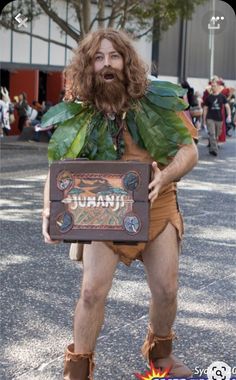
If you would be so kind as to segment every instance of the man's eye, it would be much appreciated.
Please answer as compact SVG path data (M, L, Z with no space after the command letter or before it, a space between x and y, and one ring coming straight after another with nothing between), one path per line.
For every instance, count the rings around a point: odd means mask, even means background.
M101 56L96 56L95 59L97 61L102 61L103 57Z
M120 55L118 54L113 54L112 57L114 59L119 59L120 57Z

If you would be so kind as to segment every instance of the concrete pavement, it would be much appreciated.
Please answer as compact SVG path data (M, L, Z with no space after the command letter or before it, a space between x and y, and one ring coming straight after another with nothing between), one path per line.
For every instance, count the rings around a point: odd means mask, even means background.
M62 379L63 353L65 347L72 339L73 310L78 296L82 274L80 264L70 261L68 257L68 246L64 244L53 246L44 245L41 235L42 192L47 170L46 143L15 142L4 139L1 143L1 220L1 249L2 253L1 280L1 329L2 347L0 379L5 380L57 380ZM217 158L207 155L206 140L201 139L198 145L200 157L197 167L179 183L179 201L185 220L185 239L183 243L183 252L180 259L180 277L179 306L175 327L178 339L175 343L175 350L179 357L184 359L192 369L195 377L200 377L200 370L206 369L213 361L222 360L236 368L234 346L235 274L232 269L235 258L235 214L236 208L235 197L236 189L235 148L236 138L231 136L221 148ZM106 309L106 320L97 346L95 379L133 380L135 372L144 373L147 368L140 354L140 349L146 333L149 294L141 262L136 262L129 268L120 263L116 273Z

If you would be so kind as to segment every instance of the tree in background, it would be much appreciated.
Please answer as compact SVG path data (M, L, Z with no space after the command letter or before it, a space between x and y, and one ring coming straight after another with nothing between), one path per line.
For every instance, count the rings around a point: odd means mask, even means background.
M133 38L139 39L144 36L160 40L162 32L168 30L169 27L174 24L179 17L189 19L197 6L208 0L152 0L154 1L143 0L142 2L134 0L100 0L94 1L80 0L16 0L4 7L0 21L0 27L13 30L14 32L31 35L39 39L72 49L70 45L65 42L49 39L22 28L17 27L14 17L20 12L31 21L37 20L41 14L45 14L58 25L62 34L66 34L77 42L94 27L114 27L118 29L123 29L132 34ZM65 17L59 16L58 8L63 4L65 8ZM69 22L66 21L70 7L73 11L74 18ZM92 13L92 6L96 13Z

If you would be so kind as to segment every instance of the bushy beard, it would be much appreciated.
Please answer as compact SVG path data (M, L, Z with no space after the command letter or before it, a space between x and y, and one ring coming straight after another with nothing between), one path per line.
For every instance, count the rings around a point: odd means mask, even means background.
M114 113L118 114L127 111L128 107L127 95L125 82L125 78L124 73L120 71L109 67L105 67L100 71L94 74L94 86L93 84L94 92L94 98L93 100L95 105L99 111L103 111L105 113ZM113 80L109 82L103 78L107 76L113 76Z

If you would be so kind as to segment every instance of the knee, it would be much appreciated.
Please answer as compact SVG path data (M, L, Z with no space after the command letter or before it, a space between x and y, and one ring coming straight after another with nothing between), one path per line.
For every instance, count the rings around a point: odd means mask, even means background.
M98 287L92 286L86 286L82 291L81 296L81 300L85 308L91 308L97 305L98 304L104 303L106 298L106 292L102 289Z
M175 284L158 284L152 292L152 295L154 299L155 300L159 303L171 304L175 303L177 298L178 286Z

